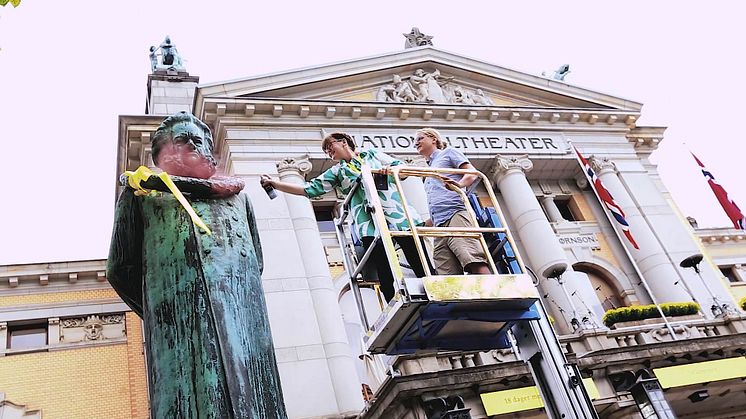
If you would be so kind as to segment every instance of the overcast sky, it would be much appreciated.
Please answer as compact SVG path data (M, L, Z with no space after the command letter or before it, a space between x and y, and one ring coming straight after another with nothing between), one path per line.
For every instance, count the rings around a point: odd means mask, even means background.
M534 75L553 70L565 62L572 67L566 83L645 103L639 126L668 126L664 142L654 156L664 180L685 215L695 216L701 226L724 227L731 225L686 150L695 151L739 205L746 210L746 191L742 173L745 165L742 99L746 97L743 63L746 8L739 2L655 2L649 1L457 2L332 1L302 2L241 2L77 1L23 0L19 8L0 7L0 131L4 151L0 156L0 264L43 262L106 258L113 214L118 115L144 113L149 45L158 45L168 33L186 61L188 72L209 83L403 50L403 34L415 26L433 37L434 47Z

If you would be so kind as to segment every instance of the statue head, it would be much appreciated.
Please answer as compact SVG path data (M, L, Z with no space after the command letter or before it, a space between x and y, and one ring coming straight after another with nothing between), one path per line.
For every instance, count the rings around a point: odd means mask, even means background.
M152 138L152 157L156 166L172 175L207 179L216 173L217 162L213 155L213 139L209 127L190 113L182 111L165 119L155 132Z
M398 74L394 74L396 75L393 75L393 83L397 84L401 83L401 78Z
M425 71L424 70L420 68L421 69L416 69L414 73L415 76L421 77L425 75Z

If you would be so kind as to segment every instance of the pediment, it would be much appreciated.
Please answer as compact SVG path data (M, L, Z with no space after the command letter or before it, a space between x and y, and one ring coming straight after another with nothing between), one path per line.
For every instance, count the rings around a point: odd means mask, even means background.
M357 102L424 103L474 106L525 107L595 109L614 109L639 111L641 107L639 103L573 86L563 82L523 73L427 47L421 47L384 55L220 83L203 85L198 88L198 103L205 98L260 98Z

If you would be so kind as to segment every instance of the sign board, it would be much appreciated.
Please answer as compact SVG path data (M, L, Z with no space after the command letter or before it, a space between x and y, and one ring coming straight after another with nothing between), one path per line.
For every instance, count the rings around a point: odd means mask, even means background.
M595 234L563 234L557 236L560 245L566 248L581 247L600 248L600 243L598 239Z
M439 130L444 140L448 142L450 146L468 154L545 154L564 155L568 153L568 143L562 133L530 132L469 131ZM416 153L415 142L415 129L407 130L387 129L358 129L341 128L337 129L322 129L322 136L337 131L342 131L352 136L358 146L362 149L374 149L390 153Z
M734 378L742 378L746 377L746 357L740 357L738 358L733 358L709 361L683 365L658 368L653 369L655 375L663 388L669 388L714 381L724 380Z
M544 406L543 401L536 386L520 388L480 394L487 415L489 416L521 411L540 408ZM600 398L598 390L591 378L586 378L582 380L586 390L592 400Z

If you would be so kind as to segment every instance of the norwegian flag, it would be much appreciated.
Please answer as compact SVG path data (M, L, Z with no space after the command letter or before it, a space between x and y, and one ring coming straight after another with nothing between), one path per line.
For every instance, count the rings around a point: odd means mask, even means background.
M638 245L632 236L630 231L628 222L626 221L624 212L614 200L611 194L604 186L593 170L588 162L574 146L572 146L580 161L584 171L586 174L601 201L613 216L613 217L619 225L623 233L635 249L639 249Z
M734 201L729 198L727 193L723 187L717 182L712 174L708 171L700 160L692 153L693 157L701 169L702 173L707 180L714 194L736 229L746 230L746 218Z

